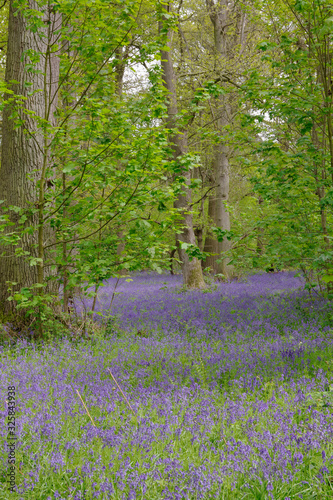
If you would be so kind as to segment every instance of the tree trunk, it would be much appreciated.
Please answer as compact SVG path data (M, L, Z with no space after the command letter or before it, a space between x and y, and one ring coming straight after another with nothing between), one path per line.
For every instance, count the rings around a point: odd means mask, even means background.
M216 184L216 210L214 219L217 226L224 230L230 231L230 215L226 208L226 203L229 197L229 149L223 140L224 129L229 124L231 112L228 96L221 95L217 100L217 112L218 116L217 125L220 136L220 143L215 149L213 165ZM213 0L206 0L207 7L214 29L214 38L216 58L221 60L219 61L223 66L228 56L228 39L227 28L230 23L230 11L233 7L233 3L226 0L218 0L215 4ZM214 262L214 271L222 274L227 278L231 277L234 268L229 264L230 259L222 256L224 252L228 251L231 247L231 242L225 237L221 242L217 242L217 251L219 256Z
M264 252L264 245L263 241L264 235L264 228L260 227L257 230L257 247L256 249L258 256L262 256ZM259 208L260 210L260 207L263 203L263 198L259 195L258 202Z
M216 237L215 239L209 231L205 238L204 251L211 254L206 259L203 263L203 268L210 268L214 273L216 270L216 259L218 250L217 246L217 242ZM208 199L208 209L209 227L211 222L215 222L216 216L216 197L214 193L211 193Z
M121 262L124 258L124 254L126 247L126 242L124 234L124 230L122 228L117 234L119 241L118 245L117 246L117 252L118 260ZM117 274L121 276L125 276L126 275L128 271L125 269L120 269Z
M223 144L218 146L215 161L215 173L217 182L216 193L216 225L224 230L230 231L230 215L226 208L225 204L228 200L229 194L229 163L226 148ZM230 241L226 237L221 241L217 241L217 248L218 258L216 264L216 269L217 273L221 273L228 279L232 274L232 267L229 263L230 259L225 257L221 258L222 254L230 249Z
M1 245L0 270L0 311L5 315L10 314L14 311L15 303L7 300L8 294L8 282L15 282L13 290L18 290L44 281L44 258L44 243L52 241L54 233L43 221L44 213L46 173L49 160L50 131L41 127L34 115L47 121L50 125L54 125L54 111L56 106L59 69L59 61L50 49L54 37L51 32L59 28L60 18L48 5L43 12L46 27L42 30L44 38L28 29L28 21L10 1L8 43L5 80L15 95L24 97L23 105L25 109L18 111L14 101L5 107L3 114L3 132L1 154L0 187L1 211L2 216L7 214L12 225L5 228L5 235L15 232L20 235L19 221L20 217L19 211L27 217L25 228L35 228L33 232L23 232L18 246L25 252L29 252L30 256L42 259L38 265L30 265L28 258L15 256L16 245ZM30 62L25 52L31 50L41 54L39 62L33 66L33 72L29 72L25 66ZM16 114L22 122L18 128L11 115ZM36 2L29 0L29 8L40 10ZM19 208L5 212L5 208L10 206ZM52 274L48 265L45 275ZM14 79L17 83L10 84ZM5 99L12 97L8 94Z
M191 194L189 186L190 180L190 172L184 169L181 174L186 180L182 190L175 202L175 206L181 214L183 219L180 224L180 232L177 236L177 240L192 245L196 245L196 240L193 225L193 217L190 211L191 198ZM173 130L176 126L176 117L178 110L176 88L176 79L170 50L166 51L162 50L161 54L163 77L165 86L169 93L168 106L168 120L167 127ZM182 263L182 268L184 284L190 288L205 288L206 286L203 277L200 261L196 258L190 259L185 250L180 248L180 256ZM170 135L170 141L173 151L173 157L176 162L186 153L188 148L186 130L181 133L177 132ZM160 30L167 30L167 20L162 14L162 20L160 26ZM170 12L170 3L162 5L163 12ZM167 34L168 42L168 46L171 47L170 38L170 32L169 29Z
M201 250L199 251L203 251L203 227L200 225L199 225L194 228L194 230L195 234L198 248Z
M129 51L129 47L124 48L120 46L116 51L116 55L119 61L115 68L115 75L116 77L115 88L120 100L124 99L123 98L123 85L124 75L126 67ZM119 261L124 258L124 255L126 247L126 240L124 236L125 231L122 228L117 234L119 241L117 248L117 256L119 257ZM123 276L127 274L127 269L120 269L117 275ZM119 168L122 168L120 164L119 162Z

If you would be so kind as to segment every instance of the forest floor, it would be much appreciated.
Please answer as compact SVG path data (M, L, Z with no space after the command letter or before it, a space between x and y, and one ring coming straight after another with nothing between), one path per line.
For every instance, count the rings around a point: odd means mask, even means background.
M130 280L112 280L98 291L96 318L101 326L96 326L94 335L86 339L63 340L41 346L23 341L14 348L5 345L0 348L1 403L0 452L0 499L52 500L57 499L171 500L260 499L333 499L333 305L314 292L312 297L303 289L303 282L292 273L282 272L274 274L258 274L238 282L213 284L204 292L182 290L180 276L139 273ZM15 494L8 491L7 464L7 446L9 394L8 387L14 388L16 445L15 450ZM79 311L89 310L92 298L76 305Z

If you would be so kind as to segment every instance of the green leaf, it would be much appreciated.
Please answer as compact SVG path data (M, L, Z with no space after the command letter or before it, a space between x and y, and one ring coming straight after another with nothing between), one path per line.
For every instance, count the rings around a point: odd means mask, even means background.
M328 283L333 282L333 275L327 274L326 274L321 277L321 278L324 283Z
M75 171L76 166L73 164L68 164L63 168L62 172L65 173L69 173L73 172L74 169Z

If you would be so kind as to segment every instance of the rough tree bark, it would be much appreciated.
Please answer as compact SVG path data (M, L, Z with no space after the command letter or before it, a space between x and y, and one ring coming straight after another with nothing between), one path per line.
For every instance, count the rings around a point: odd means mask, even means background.
M162 50L161 55L163 76L164 84L169 93L168 106L168 128L173 129L176 127L176 116L178 112L178 108L176 88L176 80L170 48L171 50L170 30L167 34L169 51ZM190 211L191 197L190 189L188 186L190 182L190 172L184 170L181 175L186 178L186 184L175 202L175 207L182 213L181 233L177 235L177 239L188 244L196 245L196 240L193 225L193 217ZM181 247L179 251L182 264L182 268L184 284L190 288L206 288L200 262L197 258L190 259L188 255ZM170 143L172 146L174 160L179 160L188 150L186 131L172 133L170 137ZM160 25L160 30L167 30L167 19L162 15L162 19ZM170 12L170 1L162 6L165 12Z
M24 97L23 105L25 110L18 110L18 116L23 123L17 128L12 117L17 108L14 101L5 107L3 114L3 125L0 178L0 200L2 200L0 216L8 214L12 226L5 228L5 235L19 230L18 226L20 215L14 211L5 212L5 208L11 206L20 208L27 217L25 227L34 227L34 232L23 234L20 244L24 252L29 252L31 256L43 259L38 266L29 264L27 257L16 257L15 246L1 246L0 251L0 286L0 311L5 315L13 313L15 304L7 300L8 294L8 282L16 282L15 289L32 286L51 273L49 266L46 270L43 262L46 257L43 251L44 244L53 240L54 234L50 227L44 227L43 217L46 183L46 170L48 166L50 136L39 126L34 115L47 120L50 124L54 124L54 115L57 99L57 90L59 71L59 61L57 56L52 53L51 47L55 39L54 31L59 28L60 18L51 5L44 5L43 10L43 19L45 23L42 36L29 30L27 20L11 0L10 5L7 55L5 79L9 87L15 95ZM41 54L39 61L30 71L26 66L30 59L25 53L30 50ZM42 10L35 1L29 0L29 9ZM16 83L10 83L13 79Z
M229 197L229 148L223 139L223 135L225 128L230 122L232 112L230 104L228 100L228 96L220 95L216 103L218 117L217 122L218 131L220 132L221 141L215 148L213 164L213 168L216 185L216 204L214 220L217 226L224 230L230 231L230 215L226 208L226 203ZM214 40L216 57L221 65L225 64L228 58L229 45L235 45L234 36L228 35L227 30L232 22L231 15L234 8L234 3L227 0L206 0L207 7L214 30ZM227 279L232 275L233 269L228 258L213 258L212 262L215 273L222 273ZM231 243L226 237L221 241L217 242L217 252L219 256L231 248ZM239 35L243 37L244 25Z

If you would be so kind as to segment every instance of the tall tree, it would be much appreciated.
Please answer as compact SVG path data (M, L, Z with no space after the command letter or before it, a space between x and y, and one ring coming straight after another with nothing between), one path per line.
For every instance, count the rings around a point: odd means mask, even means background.
M55 236L50 227L45 227L41 219L44 203L44 194L46 187L46 175L50 158L49 150L50 140L48 124L54 124L54 113L57 102L57 90L59 71L59 59L56 49L56 33L62 20L51 3L41 4L33 0L28 0L27 4L10 1L7 55L5 80L11 93L4 97L8 102L3 113L0 183L0 193L2 221L8 219L9 223L4 230L8 241L14 243L1 247L0 270L0 310L5 314L13 311L13 304L7 300L9 282L14 283L14 289L43 282L43 277L45 270L42 244L45 237L50 240ZM17 238L21 238L19 254L17 248ZM49 267L46 274L51 272ZM28 18L27 12L31 13Z
M179 249L182 266L183 277L185 285L191 288L205 288L205 283L203 277L200 261L195 257L190 258L183 244L196 246L196 240L193 225L193 216L190 209L191 199L190 183L191 179L190 171L181 166L182 158L188 153L187 134L186 130L178 130L177 118L178 110L176 77L173 65L170 23L171 15L171 1L162 5L162 12L160 24L160 31L164 33L167 40L167 50L161 50L161 55L163 79L166 88L168 92L168 120L167 127L172 131L170 135L170 142L173 152L173 159L179 166L180 174L185 181L175 202L175 208L182 214L181 229L177 236L180 245Z
M230 62L235 59L236 53L241 57L246 36L246 14L241 12L238 3L230 0L206 0L206 6L214 29L214 51L215 60L214 65L217 70L218 78L223 78L223 74L229 71ZM226 207L229 197L229 170L230 150L225 132L228 125L232 124L235 111L235 103L231 102L230 95L221 93L216 100L216 124L220 139L215 148L212 167L214 179L216 186L215 195L210 195L209 210L217 227L225 231L230 231L230 215ZM222 255L232 247L230 241L227 237L221 238L215 244L213 239L209 237L207 243L217 254L217 259L212 257L208 263L213 265L214 270L228 278L232 273L232 267L229 263L230 259Z

